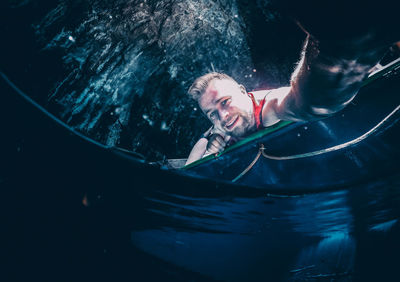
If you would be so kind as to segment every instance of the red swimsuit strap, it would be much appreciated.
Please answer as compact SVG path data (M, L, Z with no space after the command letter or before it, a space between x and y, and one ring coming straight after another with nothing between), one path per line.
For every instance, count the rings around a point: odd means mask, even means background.
M263 128L262 119L262 109L265 103L265 98L261 100L257 105L257 103L254 97L253 93L249 92L248 91L248 95L251 99L253 104L254 114L255 119L256 123L257 130L261 129Z

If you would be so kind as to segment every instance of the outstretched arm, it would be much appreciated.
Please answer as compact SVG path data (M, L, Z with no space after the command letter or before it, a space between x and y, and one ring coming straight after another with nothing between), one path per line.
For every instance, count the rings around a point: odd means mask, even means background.
M361 86L363 81L367 76L369 71L380 59L383 55L386 49L382 47L376 48L365 48L364 44L370 43L372 39L368 37L369 35L347 42L348 46L343 43L337 49L324 47L315 39L308 34L298 66L292 75L290 87L284 87L273 90L271 94L267 97L267 102L263 109L263 122L266 127L280 120L304 121L316 119L330 115L344 108L354 98ZM359 53L356 49L362 49Z

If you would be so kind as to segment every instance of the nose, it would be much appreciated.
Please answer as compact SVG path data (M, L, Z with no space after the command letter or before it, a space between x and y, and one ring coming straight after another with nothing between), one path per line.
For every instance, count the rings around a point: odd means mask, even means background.
M219 112L220 120L223 121L227 120L226 119L229 115L229 111L227 109L221 108L220 107Z

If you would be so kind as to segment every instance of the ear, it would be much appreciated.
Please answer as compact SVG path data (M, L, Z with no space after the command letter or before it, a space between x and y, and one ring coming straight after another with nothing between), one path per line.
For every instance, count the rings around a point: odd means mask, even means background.
M242 93L246 95L247 93L246 89L245 88L241 83L239 86L239 87Z

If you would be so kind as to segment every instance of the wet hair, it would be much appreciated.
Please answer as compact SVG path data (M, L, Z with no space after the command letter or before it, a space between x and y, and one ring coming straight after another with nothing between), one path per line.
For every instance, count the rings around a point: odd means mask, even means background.
M215 72L211 72L197 78L190 87L188 91L188 95L193 99L197 101L199 100L199 99L203 94L209 85L211 81L217 79L221 80L226 79L236 82L233 78L226 74L222 73Z

